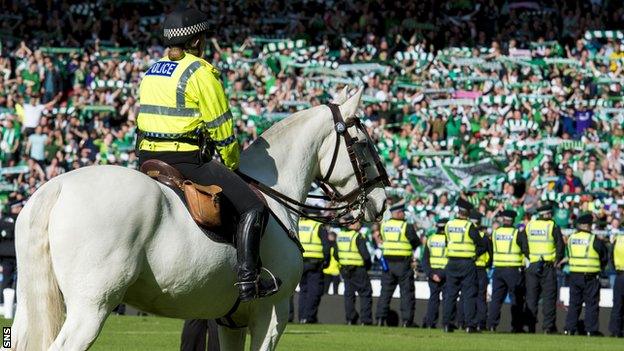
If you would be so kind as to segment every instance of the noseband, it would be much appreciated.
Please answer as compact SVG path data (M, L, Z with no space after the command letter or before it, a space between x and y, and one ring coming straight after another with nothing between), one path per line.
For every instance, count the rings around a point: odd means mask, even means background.
M390 185L387 174L370 137L358 118L352 119L349 123L345 123L337 104L327 104L332 113L336 135L336 140L333 155L327 172L325 176L317 180L325 195L309 195L310 198L322 199L335 203L347 203L343 206L325 207L306 204L291 198L245 175L241 176L266 195L274 199L282 205L300 216L328 224L334 224L354 210L358 210L358 215L351 220L339 222L344 225L359 221L364 215L364 207L368 201L367 196L371 189L380 182L386 186ZM358 185L355 189L343 195L329 182L337 161L342 138L344 139L348 154ZM363 158L363 150L367 150L373 158L376 169L376 176L369 180L366 174L366 169L372 165ZM365 134L366 138L360 141L357 136L351 136L348 129L354 126ZM318 214L306 213L304 210L318 212ZM333 212L326 215L321 212Z

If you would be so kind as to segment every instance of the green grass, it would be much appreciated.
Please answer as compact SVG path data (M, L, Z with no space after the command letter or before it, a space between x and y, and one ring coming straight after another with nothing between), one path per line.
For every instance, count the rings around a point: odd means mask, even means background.
M534 351L543 350L554 351L559 350L578 351L624 350L624 340L609 338L590 338L582 336L573 337L542 335L515 335L500 333L467 334L460 332L445 334L438 330L433 330L367 327L336 325L301 325L291 324L287 328L279 346L279 350L314 351L334 351L369 350L373 351L441 350L445 351L466 350L511 350ZM153 317L124 317L114 316L109 318L92 350L107 350L134 351L175 350L179 349L179 340L182 324L181 320ZM10 321L2 320L2 326L10 326Z

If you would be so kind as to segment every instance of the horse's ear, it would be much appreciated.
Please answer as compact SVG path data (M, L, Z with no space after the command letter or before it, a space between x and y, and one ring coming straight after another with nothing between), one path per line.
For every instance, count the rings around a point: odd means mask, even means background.
M340 105L347 101L348 95L348 86L346 86L334 97L333 101L334 103Z
M357 90L355 94L348 98L344 103L340 105L340 111L345 121L348 121L349 119L354 118L360 103L362 93L364 88L362 86Z

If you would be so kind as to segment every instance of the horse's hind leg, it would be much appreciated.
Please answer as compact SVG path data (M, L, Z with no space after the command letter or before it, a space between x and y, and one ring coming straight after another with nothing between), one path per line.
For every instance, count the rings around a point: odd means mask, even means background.
M250 317L251 350L256 351L270 351L275 350L280 337L285 329L288 319L290 305L288 297L274 303L264 302L260 302Z
M106 318L114 306L109 303L99 304L88 301L75 300L71 301L67 301L67 316L59 334L52 345L50 346L49 351L80 351L87 350L95 340L101 329Z
M220 349L222 351L240 351L244 350L246 334L247 330L246 328L235 329L222 326L218 326L218 334Z

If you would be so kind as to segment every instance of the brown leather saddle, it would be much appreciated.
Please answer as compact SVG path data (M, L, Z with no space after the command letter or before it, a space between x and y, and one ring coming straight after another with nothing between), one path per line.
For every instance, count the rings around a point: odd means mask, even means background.
M163 161L152 159L144 162L141 166L140 170L141 172L171 188L176 192L181 191L183 194L183 198L192 217L198 225L211 229L221 226L221 212L220 195L222 191L221 187L214 185L210 185L206 186L198 184L184 178L180 172L173 167Z

